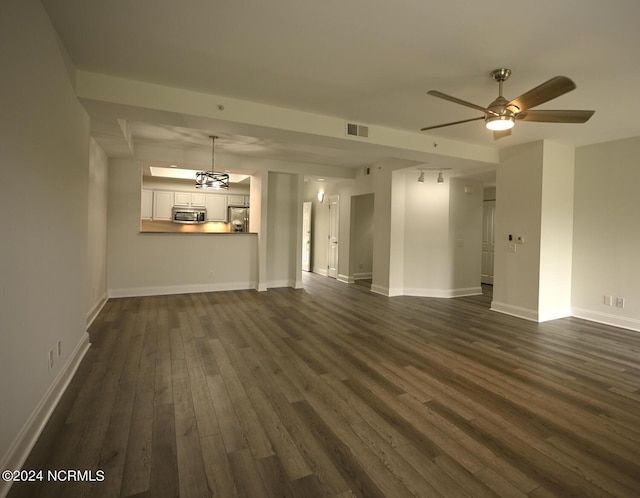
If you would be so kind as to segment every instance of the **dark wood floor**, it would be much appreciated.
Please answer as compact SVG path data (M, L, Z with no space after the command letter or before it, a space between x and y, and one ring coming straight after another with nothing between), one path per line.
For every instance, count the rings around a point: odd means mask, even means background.
M640 333L569 319L537 324L489 311L489 296L452 299L388 298L370 293L364 286L344 284L306 273L304 290L241 291L110 300L90 330L92 347L24 468L104 470L105 481L14 485L10 496L263 497L365 496L534 497L558 496L637 497L640 491Z

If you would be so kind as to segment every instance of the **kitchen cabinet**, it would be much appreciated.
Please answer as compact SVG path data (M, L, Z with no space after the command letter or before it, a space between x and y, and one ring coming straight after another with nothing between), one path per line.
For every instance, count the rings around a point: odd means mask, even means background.
M175 192L174 196L174 204L178 206L191 207L205 207L205 198L206 194L202 193Z
M205 197L206 199L206 194L202 193L192 193L191 196L191 206L203 207L206 206Z
M241 207L245 206L245 196L241 195L228 195L228 205L231 206L237 206Z
M172 215L172 208L174 204L174 192L166 191L153 191L153 220L166 220L171 221Z
M141 219L148 219L148 220L152 219L153 213L153 191L144 189L142 190L141 205Z
M205 197L205 204L207 216L207 221L228 222L227 200L227 196L219 194L203 194Z

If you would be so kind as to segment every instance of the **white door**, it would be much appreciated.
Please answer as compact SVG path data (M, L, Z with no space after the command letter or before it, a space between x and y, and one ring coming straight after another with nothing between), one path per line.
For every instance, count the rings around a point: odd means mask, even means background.
M481 268L481 282L485 284L493 284L494 270L494 251L495 247L494 226L495 200L490 200L483 203L482 253Z
M302 258L302 271L311 271L310 255L311 257L311 220L312 202L303 202L303 221Z
M337 278L338 274L338 257L339 235L339 195L333 195L329 197L329 229L328 240L329 244L328 251L328 277Z

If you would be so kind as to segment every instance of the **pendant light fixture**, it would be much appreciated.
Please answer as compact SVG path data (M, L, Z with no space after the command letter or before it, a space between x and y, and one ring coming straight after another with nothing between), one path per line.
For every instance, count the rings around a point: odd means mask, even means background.
M216 136L209 136L212 140L212 162L211 171L201 171L196 173L196 188L208 188L217 190L224 189L229 189L229 176L227 173L215 172L215 164L214 160L215 148L215 142Z

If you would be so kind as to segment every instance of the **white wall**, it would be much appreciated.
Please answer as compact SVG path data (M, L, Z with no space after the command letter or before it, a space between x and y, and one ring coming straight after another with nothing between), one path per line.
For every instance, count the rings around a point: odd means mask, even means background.
M267 287L271 288L291 286L295 287L298 279L296 269L296 262L301 255L298 255L297 247L301 241L301 229L298 225L301 220L298 211L302 212L302 200L298 196L298 175L283 173L270 172L268 176L269 188L267 232ZM300 241L296 240L300 232Z
M349 280L371 278L373 263L374 208L374 194L364 194L351 196L350 256L349 273Z
M501 161L497 171L497 194L495 221L495 265L492 309L535 321L545 321L570 315L573 231L573 213L574 151L571 147L548 141L540 141L501 150Z
M502 149L501 160L497 170L495 230L494 284L492 309L534 320L537 320L539 287L540 238L542 187L543 141ZM508 252L510 233L514 239L518 236L523 236L526 244L514 245L516 252Z
M318 189L324 189L326 195L340 193L340 250L339 273L350 282L362 271L366 276L372 271L372 291L387 295L417 295L446 297L481 293L480 274L483 188L481 182L448 178L444 185L436 184L434 175L431 182L417 183L417 169L398 169L398 162L390 161L371 166L369 176L360 172L353 181L334 184L309 181L306 186L305 199L314 202L314 271L326 275L315 267L326 268L326 247L328 216L315 197ZM471 186L471 192L465 194L465 186Z
M89 294L88 313L88 323L93 320L106 301L107 297L107 208L108 186L108 159L106 154L92 137L90 141L89 164L88 222L88 276L89 280L88 287Z
M433 178L423 183L417 182L417 174L407 179L406 188L402 196L405 207L405 224L403 236L405 244L403 272L404 276L404 285L403 294L423 296L446 296L452 287L452 272L453 256L449 239L449 184L437 184Z
M0 468L19 468L73 369L72 361L81 357L86 346L87 288L87 237L89 134L89 119L76 98L69 76L66 55L61 53L58 39L41 4L35 0L3 1L0 19L0 64L3 73L0 82L0 199L2 214L2 243L0 247L0 393ZM63 341L62 355L55 358L53 369L48 368L48 352L56 347L57 341ZM0 481L0 496L6 489L6 483Z
M571 315L571 284L573 229L574 160L574 148L545 140L543 155L540 241L540 267L538 309L538 321L544 321Z
M482 219L482 186L480 182L455 178L446 178L443 184L436 183L434 175L426 178L424 183L417 182L417 172L406 173L407 181L403 197L405 204L404 249L404 295L448 297L481 293L480 274ZM470 189L465 193L465 186Z
M135 160L112 160L109 165L108 231L108 284L110 296L129 296L255 288L257 284L257 238L255 234L210 234L140 233L140 215L141 163Z
M481 182L460 178L451 178L449 189L449 244L452 260L451 295L457 296L478 294L482 293L481 284L482 219L483 203L483 187Z
M637 161L640 156L640 137L582 147L576 149L572 291L572 311L574 315L640 331L640 285L638 281L640 274L640 196L638 192L640 185L640 168ZM603 303L605 294L614 297L614 306L608 306ZM615 306L615 297L625 297L624 309Z

